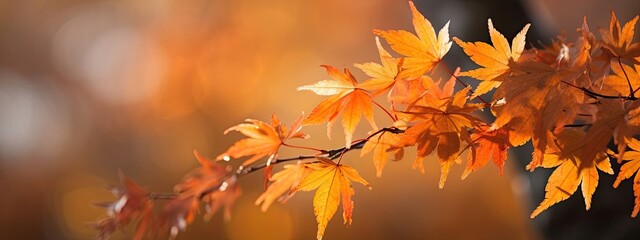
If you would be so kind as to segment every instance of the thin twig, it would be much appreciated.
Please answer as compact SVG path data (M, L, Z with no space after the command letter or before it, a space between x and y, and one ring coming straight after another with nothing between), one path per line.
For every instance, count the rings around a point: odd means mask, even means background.
M147 197L148 197L149 200L169 200L174 198L179 194L175 193L169 193L151 192L153 193L149 193Z
M266 162L262 164L256 165L243 168L242 167L237 170L236 173L238 177L243 176L256 171L264 168L268 166ZM281 163L292 161L309 159L313 159L317 157L309 155L308 155L302 155L300 156L288 158L276 159L277 160L271 162L271 165Z
M340 148L328 150L320 150L320 155L302 155L294 157L277 159L268 164L273 165L286 162L310 159L315 159L318 157L322 157L326 159L333 160L338 159L346 153L355 149L362 149L367 141L376 135L383 132L387 132L397 134L405 131L394 127L389 128L383 128L371 134L366 138L354 141L349 149L344 146ZM239 167L234 173L236 177L241 177L265 168L269 165L266 163L262 163L256 165L245 167ZM148 195L149 200L169 200L178 196L178 193L173 193L153 192ZM201 198L210 193L219 189L220 185L216 185L202 192L197 198ZM233 172L221 177L221 179L229 177Z
M322 150L321 157L328 159L333 160L338 158L345 153L355 149L361 149L368 140L372 137L380 133L384 132L388 132L396 134L404 132L405 131L394 127L389 128L383 128L377 131L370 135L365 139L357 140L352 143L350 148L346 148L346 145L340 148L329 150ZM268 166L265 162L261 164L247 167L243 168L239 168L236 172L237 176L240 177L264 168ZM272 162L271 165L292 161L299 160L312 159L317 158L317 156L305 155L295 157L278 159Z
M616 99L633 100L637 100L638 98L634 96L612 96L600 94L592 91L584 87L580 87L565 81L561 81L561 82L578 89L582 91L586 94L592 97L596 98L598 97L608 99Z
M562 126L564 127L582 127L592 125L590 124L569 124L567 125Z

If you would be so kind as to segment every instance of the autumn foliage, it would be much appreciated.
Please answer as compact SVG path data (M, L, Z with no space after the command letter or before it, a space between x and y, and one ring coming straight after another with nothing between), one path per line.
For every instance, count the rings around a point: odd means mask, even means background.
M379 178L389 160L402 160L405 151L417 150L417 158L413 160L413 168L425 173L423 162L435 154L440 164L440 188L444 187L451 168L461 163L463 154L467 156L462 178L483 167L492 159L502 175L509 149L531 141L534 148L531 161L526 168L532 172L539 167L555 169L548 180L545 197L530 216L534 218L553 205L569 198L580 188L588 211L598 186L599 175L603 173L618 175L613 187L634 176L635 206L631 212L633 218L640 212L640 124L640 44L633 41L638 15L622 26L612 10L609 28L593 34L585 18L578 30L577 40L559 36L548 46L525 49L528 24L510 41L497 30L489 18L488 29L491 43L466 41L457 37L449 38L449 22L437 32L429 21L409 1L414 31L373 29L380 61L354 64L368 79L359 82L347 67L343 70L323 64L329 78L299 87L300 91L309 91L325 98L307 115L299 117L288 127L273 114L270 123L251 119L228 129L225 133L238 132L246 137L231 146L213 161L195 152L200 165L175 186L173 193L149 193L122 174L122 188L113 188L118 201L100 205L107 208L108 216L96 224L99 238L108 238L115 230L135 223L135 238L155 237L165 231L174 237L191 223L204 205L204 216L207 220L222 207L227 220L232 206L241 193L238 178L260 170L264 170L266 191L254 202L265 212L276 201L284 202L299 192L314 191L313 206L318 225L317 238L321 239L329 222L341 206L344 224L351 224L354 212L354 185L370 186L354 168L347 165L345 153L361 148L361 157L371 158ZM310 125L327 124L327 134L331 136L334 123L340 118L344 134L344 147L337 149L325 149L290 144L292 139L306 139L300 129ZM442 61L454 43L479 67L463 71L449 69ZM315 151L315 154L281 158L278 153L280 148L294 148ZM354 133L363 116L372 128L368 136L354 139ZM394 123L382 129L376 126L374 110L384 112ZM450 72L448 79L433 79L437 68ZM468 77L480 81L476 89L465 83L459 77ZM479 116L482 110L496 116L493 122ZM244 161L235 171L225 161ZM618 172L612 168L611 160L624 164ZM390 53L381 42L382 38L395 53ZM154 206L158 199L165 199L161 206Z

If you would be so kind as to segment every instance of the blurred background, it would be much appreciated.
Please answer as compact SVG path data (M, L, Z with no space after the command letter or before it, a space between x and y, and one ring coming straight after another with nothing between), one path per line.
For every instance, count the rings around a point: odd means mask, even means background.
M353 63L379 61L371 28L412 30L410 13L406 1L364 0L353 1L235 0L159 0L97 1L75 0L0 0L0 190L0 230L4 239L93 239L96 231L87 224L105 215L103 209L92 207L91 203L113 200L111 194L102 187L106 183L116 184L118 168L150 191L169 192L185 173L197 166L192 150L214 157L240 138L239 134L221 135L225 129L248 118L267 120L274 111L287 124L303 111L308 112L324 98L308 92L296 92L295 87L327 78L320 64L351 67ZM639 232L639 222L628 219L634 202L629 180L617 190L610 189L614 177L603 178L590 211L586 213L579 193L533 220L528 217L532 209L542 200L548 171L539 168L534 174L524 172L523 164L530 160L530 148L512 151L506 166L506 176L500 177L494 166L488 166L461 182L462 165L453 169L445 189L438 190L439 167L435 159L425 162L426 175L410 169L414 157L411 153L402 161L388 164L381 178L377 178L370 156L359 158L357 153L347 154L347 160L372 184L373 192L356 185L354 223L349 229L343 226L338 213L330 223L325 238L330 239L580 239L606 237L613 239L630 237ZM639 13L640 2L632 0L615 1L549 0L496 1L430 0L415 3L438 29L451 19L451 34L467 41L488 41L486 19L491 17L496 27L510 40L528 21L533 24L526 40L534 46L540 46L565 29L570 40L586 14L593 30L608 26L610 5L624 23ZM252 203L262 191L261 173L241 179L244 194L236 204L231 222L223 223L220 213L207 223L198 218L178 239L310 239L315 236L316 226L311 193L299 193L285 205L275 204L264 214ZM299 143L329 149L342 145L342 130L334 129L334 142L326 138L324 125L304 128L313 138ZM455 45L444 61L451 67L460 66L465 70L474 66ZM130 228L114 235L113 239L129 239L132 232ZM390 125L379 111L378 126ZM369 129L362 124L356 133L363 137ZM301 153L284 150L280 156L295 156ZM360 82L366 77L352 68Z

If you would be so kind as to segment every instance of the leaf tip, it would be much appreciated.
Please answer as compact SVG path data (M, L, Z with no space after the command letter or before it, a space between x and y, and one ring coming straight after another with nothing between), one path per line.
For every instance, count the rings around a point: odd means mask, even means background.
M417 11L417 10L413 1L408 1L408 3L410 7L411 10L413 11Z
M622 179L619 178L621 177L618 177L613 184L613 188L618 188L619 184L621 183Z
M531 212L530 219L534 219L535 218L543 211L545 210L540 208L542 207L541 206L537 207L532 213Z
M461 176L461 180L465 180L468 176L470 174L470 170L469 169L465 169L465 170Z

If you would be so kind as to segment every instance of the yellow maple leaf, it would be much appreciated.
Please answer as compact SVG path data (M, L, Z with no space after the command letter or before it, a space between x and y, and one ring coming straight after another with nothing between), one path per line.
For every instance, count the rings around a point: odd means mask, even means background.
M342 199L342 203L344 224L350 225L352 221L353 204L352 197L355 193L351 185L351 181L358 182L369 187L369 183L361 177L355 169L346 165L323 161L306 165L314 170L302 180L299 185L293 188L291 192L316 190L313 201L314 211L318 224L317 239L322 239L328 223L337 210Z
M261 194L255 202L255 206L262 204L261 211L265 212L276 199L278 199L282 202L284 202L290 198L294 194L287 194L291 189L299 184L301 180L309 174L311 170L303 164L299 163L294 165L292 164L285 165L283 170L279 171L269 178L269 182L273 182L268 187L265 192Z
M384 38L390 44L392 49L398 53L406 57L402 65L403 69L401 77L405 77L410 79L414 79L432 70L435 65L440 62L443 57L449 50L452 43L449 38L449 22L436 34L432 25L416 8L413 2L409 1L410 8L412 13L412 22L417 35L403 30L390 30L386 31L377 29L374 29L374 33Z
M381 64L371 62L353 65L358 68L371 78L362 83L357 86L372 92L372 98L386 92L393 88L396 82L396 78L402 65L402 60L400 59L393 58L381 45L378 37L375 37L376 45L380 56Z
M301 132L303 115L296 119L292 125L290 130L283 124L280 121L275 114L272 114L271 124L266 123L258 120L250 119L245 120L249 123L244 123L231 127L224 132L224 135L232 131L237 131L248 137L240 140L235 143L226 151L218 156L215 160L223 160L227 161L232 158L239 158L247 156L253 156L243 162L243 166L246 166L257 161L261 158L268 156L268 163L276 159L278 150L284 143L287 139L294 138L307 138L307 135Z
M628 151L623 155L622 160L626 161L622 166L615 181L613 185L614 188L617 188L622 181L629 178L635 174L635 177L633 181L633 189L635 197L635 202L633 210L631 215L634 219L640 211L640 142L636 139L629 139L628 146L634 151Z
M605 83L599 93L607 95L618 96L630 96L629 84L634 87L640 87L640 65L636 64L635 63L633 67L625 64L619 64L613 60L610 65L613 74L606 76L603 82Z
M600 151L595 159L587 160L580 159L580 153L584 146L582 140L586 134L582 131L573 129L566 129L557 136L557 143L549 145L545 152L545 160L541 166L547 168L557 167L551 175L545 188L545 198L540 204L532 213L530 217L534 218L542 212L558 202L568 199L577 189L580 185L585 202L586 210L589 210L591 206L591 199L597 187L599 178L597 169L609 174L613 174L613 170L610 163L608 156Z
M481 68L462 72L460 76L468 76L482 81L474 93L475 96L481 95L488 92L494 88L500 86L502 80L502 76L508 75L510 71L510 62L514 62L518 61L524 49L525 45L526 34L531 24L527 24L514 38L510 47L506 38L494 28L490 18L488 21L489 32L493 46L483 42L464 42L456 37L452 38L474 62L483 67Z

